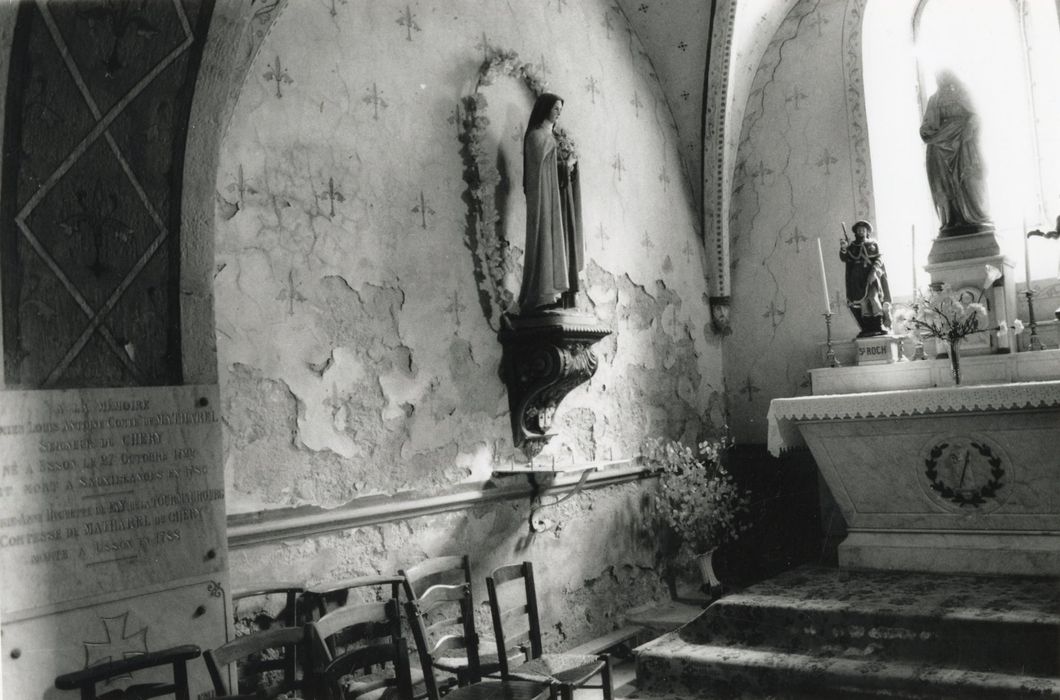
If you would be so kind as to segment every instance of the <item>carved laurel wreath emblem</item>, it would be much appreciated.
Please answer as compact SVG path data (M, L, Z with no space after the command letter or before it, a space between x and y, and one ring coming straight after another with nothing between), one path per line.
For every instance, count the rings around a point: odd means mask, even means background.
M925 474L933 491L943 498L961 507L967 506L978 507L986 503L988 499L996 498L998 492L1004 485L1002 480L1006 473L1002 465L1002 459L994 453L990 446L984 443L972 441L968 445L983 458L989 466L989 478L976 488L961 488L961 484L953 485L946 483L940 475L939 468L939 460L951 445L945 442L935 445L930 451L925 463ZM962 471L962 481L968 466L968 459L971 453L967 452Z

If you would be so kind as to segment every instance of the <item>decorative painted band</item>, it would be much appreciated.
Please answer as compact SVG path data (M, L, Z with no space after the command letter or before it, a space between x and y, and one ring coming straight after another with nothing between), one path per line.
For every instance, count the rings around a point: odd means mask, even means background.
M303 537L462 510L486 503L509 500L528 499L535 495L535 489L528 478L524 483L511 483L516 479L504 479L502 485L492 487L497 481L491 480L461 485L441 494L426 496L405 493L388 496L372 496L354 500L343 506L329 509L313 506L274 509L229 515L227 519L228 544L231 549ZM648 468L636 464L634 458L624 464L618 463L595 471L588 476L582 488L591 489L613 486L654 477ZM541 470L533 473L536 478L546 476L555 478L543 492L553 496L565 494L578 486L580 474Z

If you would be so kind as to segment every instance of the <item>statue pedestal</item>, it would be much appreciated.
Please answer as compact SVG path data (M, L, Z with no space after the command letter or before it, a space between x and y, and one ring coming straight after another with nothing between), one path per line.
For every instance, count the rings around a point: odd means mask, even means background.
M944 284L965 303L977 301L985 305L990 315L985 326L991 328L1004 324L1009 327L1017 317L1017 304L1013 261L997 252L996 254L929 263L925 268L930 276L932 285ZM982 332L966 337L961 346L961 354L968 355L1012 352L1015 348L1014 336L1010 333ZM988 264L1000 271L1002 276L987 289L983 289ZM988 235L993 241L993 234L976 234L952 239L938 239L932 247L932 256L941 244ZM979 249L973 240L965 250L973 252ZM958 248L949 246L951 252ZM998 247L994 239L994 249Z
M508 390L514 445L532 458L540 452L552 436L549 431L557 406L570 391L593 376L597 367L597 357L590 347L613 331L591 315L562 311L529 316L506 316L499 337L503 350L501 373Z
M963 261L976 258L995 257L1000 255L1000 248L994 231L983 232L935 239L928 257L929 266L941 263Z
M889 364L897 362L899 358L899 338L889 335L861 337L855 339L858 365Z

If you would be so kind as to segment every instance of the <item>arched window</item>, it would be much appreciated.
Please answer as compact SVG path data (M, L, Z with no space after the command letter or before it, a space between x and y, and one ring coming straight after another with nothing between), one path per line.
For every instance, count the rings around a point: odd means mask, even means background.
M1023 281L1023 227L1055 229L1060 209L1060 77L1054 48L1060 44L1060 25L1055 2L1039 0L870 0L864 17L863 66L877 219L892 289L896 299L911 295L914 274L921 289L929 282L923 268L939 225L930 197L919 126L928 97L935 91L935 74L944 68L955 72L971 93L981 125L981 147L986 164L989 209L1003 253L1014 260L1018 283ZM1034 279L1057 277L1057 247L1047 244L1031 254L1031 272ZM1036 249L1043 242L1036 238L1030 245Z

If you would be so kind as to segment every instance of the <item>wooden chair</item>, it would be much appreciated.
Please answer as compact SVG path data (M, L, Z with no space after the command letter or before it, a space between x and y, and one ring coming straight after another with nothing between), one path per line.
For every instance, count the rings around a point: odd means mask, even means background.
M479 662L478 640L474 630L473 610L469 583L453 584L437 584L429 588L417 599L406 602L409 623L420 659L428 700L439 700L443 696L435 675L435 668L445 668L445 661L453 657L452 651L457 651L465 661L463 672L465 684L449 689L444 700L542 700L553 697L552 686L548 681L536 681L513 679L483 679ZM425 619L426 613L443 603L455 604L459 607L458 624L452 632L433 642L429 639Z
M306 658L306 631L304 627L293 627L283 626L254 632L238 637L215 649L204 652L203 656L213 684L215 693L219 696L241 695L250 698L268 699L292 691L303 691L311 686L298 661ZM235 690L230 690L225 678L225 670L232 664L236 664L238 678ZM272 682L276 672L280 676L277 682ZM255 679L253 687L246 679Z
M375 700L379 698L397 698L404 700L414 697L407 645L402 633L399 601L393 598L388 601L347 605L326 614L309 625L310 655L313 660L314 694L318 700Z
M541 632L532 562L526 561L519 563L496 568L486 580L494 631L499 648L506 650L519 650L525 653L526 662L514 666L509 663L510 654L500 654L499 658L502 678L518 677L547 678L556 683L561 699L572 700L574 689L584 687L601 688L604 700L611 700L614 695L609 657L574 654L544 654L542 650ZM600 684L589 685L589 681L599 674Z
M293 627L298 626L304 623L305 612L299 604L300 597L305 590L304 584L299 582L276 581L278 582L262 582L254 583L235 589L232 593L233 606L238 601L255 597L267 597L277 595L284 595L286 605L278 618L284 626Z
M141 654L94 665L81 670L61 675L54 680L56 688L62 690L80 690L81 700L141 700L171 695L178 700L190 700L186 662L201 655L199 647L194 645L182 645L167 649ZM157 682L134 684L120 690L116 689L98 695L95 688L98 683L126 675L136 671L167 665L172 665L173 682Z
M369 588L376 588L383 592L389 592L389 597L395 600L399 599L404 582L404 576L371 575L332 581L326 581L307 584L303 596L303 608L309 619L318 619L328 613L329 604L340 607L347 604L351 593L355 590Z
M427 559L399 572L404 579L403 586L407 601L419 600L434 587L462 585L466 587L470 599L473 593L468 555L452 555ZM434 640L445 634L446 628L460 622L458 607L454 601L439 600L433 605L424 607L425 629L428 640ZM457 684L463 685L469 682L467 654L457 651L444 657L437 657L434 662L437 669L455 676ZM482 676L499 676L500 670L496 643L491 639L480 640L475 637L479 653L478 664ZM444 616L447 611L453 611L456 615Z

